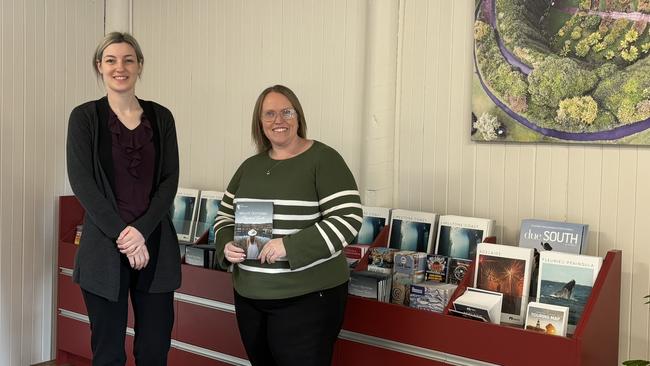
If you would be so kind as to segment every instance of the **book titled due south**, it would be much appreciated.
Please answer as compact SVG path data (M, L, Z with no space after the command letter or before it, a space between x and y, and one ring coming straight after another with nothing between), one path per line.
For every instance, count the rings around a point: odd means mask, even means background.
M587 240L588 228L588 224L582 224L551 221L532 219L524 219L521 224L519 247L533 248L540 252L549 250L575 254L585 253Z
M236 201L235 207L234 245L241 247L246 251L246 259L251 260L257 260L262 248L272 239L273 231L273 202L269 201L254 201Z

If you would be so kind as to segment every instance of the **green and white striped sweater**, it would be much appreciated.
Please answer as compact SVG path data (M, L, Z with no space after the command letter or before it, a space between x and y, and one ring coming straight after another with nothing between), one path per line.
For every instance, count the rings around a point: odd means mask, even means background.
M348 280L349 272L342 249L357 235L362 223L362 212L357 185L352 174L343 159L335 150L315 140L313 145L301 154L286 160L272 160L266 152L249 158L241 165L232 178L223 197L215 223L216 238L215 243L219 265L226 269L229 265L223 254L224 245L234 239L234 206L238 201L255 200L270 200L274 203L273 222L273 238L283 237L288 260L266 265L257 260L248 259L234 267L233 280L235 289L240 295L255 299L279 299L292 297L337 286Z

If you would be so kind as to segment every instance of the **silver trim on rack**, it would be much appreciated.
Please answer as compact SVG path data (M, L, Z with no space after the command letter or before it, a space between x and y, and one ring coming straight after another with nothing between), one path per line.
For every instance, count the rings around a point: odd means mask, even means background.
M499 365L471 359L443 352L433 350L412 345L372 336L349 331L345 330L341 330L338 337L342 339L402 353L422 358L446 363L447 364L461 366L499 366Z
M89 320L88 316L67 310L59 308L58 310L60 315L71 319L83 322L89 324Z
M239 366L251 366L251 363L245 359L223 353L218 352L172 339L171 342L171 347L183 351L229 364ZM58 308L59 314L64 317L89 324L89 320L88 316L67 310ZM134 336L134 328L126 327L126 335Z
M186 294L180 293L175 293L174 298L178 301L201 306L213 309L231 313L235 314L235 309L234 305L204 298Z
M349 331L342 329L339 334L339 338L355 342L406 354L409 355L432 360L458 366L499 366L499 365L482 361L474 360L456 355L407 344L386 339ZM248 360L196 346L176 340L172 340L171 346L177 349L233 365L246 366L252 365ZM185 294L179 293L175 293L174 298L179 301L231 313L235 312L234 305ZM59 315L89 324L89 318L85 315L63 309L59 309ZM71 275L72 270L60 267L60 273L66 275ZM125 332L129 335L134 336L134 330L128 326Z
M59 273L64 275L72 277L73 271L72 269L67 268L63 267L59 267Z
M177 349L198 355L204 357L223 362L227 363L231 365L246 366L251 366L251 364L248 360L226 354L214 351L193 345L175 340L171 340L171 346Z

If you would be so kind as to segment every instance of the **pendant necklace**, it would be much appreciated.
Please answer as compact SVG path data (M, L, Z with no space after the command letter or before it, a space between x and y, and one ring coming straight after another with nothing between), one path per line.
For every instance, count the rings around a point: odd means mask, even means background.
M272 167L267 170L266 169L266 174L267 176L270 175L272 170L284 161L285 160L280 160L276 162Z
M276 167L282 163L284 161L293 157L297 155L301 152L302 148L305 144L299 140L300 144L299 146L298 144L297 151L299 152L293 153L289 153L284 160L277 160L274 165L273 165L267 170L266 171L266 176L271 175L271 171ZM270 155L269 153L269 157L270 159Z

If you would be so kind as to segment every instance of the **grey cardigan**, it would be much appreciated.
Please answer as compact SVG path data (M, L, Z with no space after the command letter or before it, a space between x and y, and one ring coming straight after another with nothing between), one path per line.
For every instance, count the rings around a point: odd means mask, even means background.
M180 287L181 277L178 243L169 212L177 190L179 175L178 144L173 116L169 110L154 102L138 100L152 125L156 155L155 169L149 207L145 213L134 222L126 223L120 218L112 186L113 179L110 132L107 127L109 102L105 98L85 103L72 110L69 120L66 151L68 176L73 191L85 210L83 233L75 259L73 280L85 290L117 302L120 284L120 254L115 242L120 233L128 224L141 231L151 257L149 264L139 273L137 288L149 292L170 292Z

